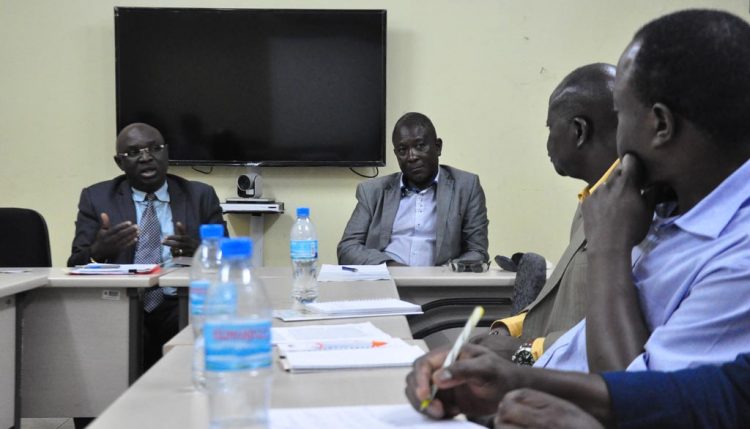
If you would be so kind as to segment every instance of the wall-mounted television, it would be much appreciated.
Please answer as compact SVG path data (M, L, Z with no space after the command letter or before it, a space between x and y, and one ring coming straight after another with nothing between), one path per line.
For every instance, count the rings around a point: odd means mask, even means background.
M168 143L170 163L174 165L343 166L385 166L386 10L222 9L115 7L117 130L132 122L146 122L160 129Z

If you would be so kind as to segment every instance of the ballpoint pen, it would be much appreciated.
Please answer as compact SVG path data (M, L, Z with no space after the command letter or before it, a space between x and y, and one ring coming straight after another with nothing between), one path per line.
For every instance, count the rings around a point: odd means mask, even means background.
M470 316L465 325L445 359L442 366L443 369L449 367L456 359L460 350L467 341L473 329L478 323L481 318L484 314L484 308L481 306L476 306ZM427 408L435 397L437 390L437 386L433 384L429 398L422 401L420 405L420 412Z
M358 272L358 269L354 267L346 266L341 266L341 269L345 271L356 272Z

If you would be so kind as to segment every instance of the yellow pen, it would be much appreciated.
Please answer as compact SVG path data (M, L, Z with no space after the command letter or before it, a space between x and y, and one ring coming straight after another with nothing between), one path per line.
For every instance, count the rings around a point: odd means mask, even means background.
M458 355L460 350L466 342L467 342L472 331L476 326L484 314L484 308L481 306L476 306L471 314L464 327L453 346L447 355L441 368L447 368L454 362ZM437 386L433 385L429 399L424 399L420 405L420 411L426 409L434 398L437 392Z

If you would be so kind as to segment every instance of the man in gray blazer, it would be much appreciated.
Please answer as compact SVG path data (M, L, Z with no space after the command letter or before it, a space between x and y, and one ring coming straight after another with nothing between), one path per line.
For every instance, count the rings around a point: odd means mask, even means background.
M442 265L455 258L478 261L488 261L488 225L485 196L477 175L438 163L443 141L437 137L434 126L426 115L412 112L402 116L395 125L392 138L394 151L402 172L362 182L356 190L357 204L337 248L339 264L378 264L418 266Z
M548 155L558 174L584 180L588 184L578 196L582 201L603 182L617 157L616 142L617 118L613 105L614 65L597 63L580 67L565 77L550 96L547 121L549 135L547 143ZM570 242L536 299L518 315L494 322L489 335L477 336L471 340L491 349L498 355L518 363L530 363L566 331L585 317L586 303L587 259L583 223L579 205L572 222ZM415 369L407 378L407 395L413 403L417 386L417 373L423 371L430 357L441 351L437 350L415 361ZM426 412L434 417L443 417L442 411L431 407ZM443 399L447 409L451 407L450 399Z

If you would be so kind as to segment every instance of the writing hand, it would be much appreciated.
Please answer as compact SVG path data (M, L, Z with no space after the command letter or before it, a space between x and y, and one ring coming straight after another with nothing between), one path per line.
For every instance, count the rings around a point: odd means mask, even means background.
M163 244L167 246L171 247L171 252L173 256L192 256L200 243L192 237L186 234L186 229L183 223L178 221L179 222L175 222L175 234L169 236L164 240Z
M109 216L105 213L101 213L100 217L101 221L101 225L96 238L90 249L92 258L98 261L103 261L114 258L122 251L136 244L138 239L138 226L129 221L122 222L112 227L110 224Z
M436 396L424 412L433 419L450 418L460 413L470 416L479 416L493 414L502 396L510 387L515 385L512 371L516 371L516 365L504 360L487 348L467 343L462 349L457 361L445 370L441 368L449 349L441 348L430 352L415 361L413 368L407 377L406 395L413 407L418 410L422 401L431 395L431 380L439 389Z

